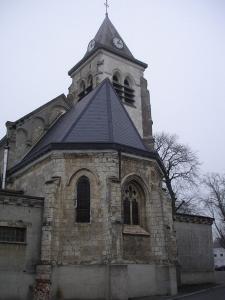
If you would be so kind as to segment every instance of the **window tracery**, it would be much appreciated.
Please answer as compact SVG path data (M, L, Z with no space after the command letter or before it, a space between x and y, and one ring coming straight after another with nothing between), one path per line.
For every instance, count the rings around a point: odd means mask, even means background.
M124 224L133 225L140 225L140 209L141 195L137 187L133 182L130 182L124 186L122 197L123 201L123 204Z

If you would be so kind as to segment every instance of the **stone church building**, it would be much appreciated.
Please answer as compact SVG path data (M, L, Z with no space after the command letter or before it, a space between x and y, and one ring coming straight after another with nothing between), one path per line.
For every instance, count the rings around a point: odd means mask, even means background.
M154 148L150 99L144 72L148 65L134 57L106 14L106 16L95 37L90 42L84 56L69 72L72 82L67 96L60 95L17 121L6 123L7 133L0 142L0 169L1 173L0 208L0 299L34 299L38 300L61 299L126 299L142 296L177 293L177 282L191 282L189 274L195 274L195 280L200 281L199 274L206 275L203 281L213 281L213 258L210 252L212 219L206 217L178 215L173 218L170 199L162 188L162 181L164 174L164 167ZM196 263L189 270L193 253L187 253L191 242L199 251L196 255L200 268L194 270ZM181 242L176 242L175 226ZM181 250L180 265L178 260L179 245ZM199 247L195 242L200 235ZM183 240L190 235L190 241Z

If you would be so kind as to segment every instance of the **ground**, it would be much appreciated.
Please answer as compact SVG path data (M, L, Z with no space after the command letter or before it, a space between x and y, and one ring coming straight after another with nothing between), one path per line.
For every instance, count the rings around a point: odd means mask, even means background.
M186 286L182 287L179 291L179 294L175 296L157 296L138 298L134 300L176 300L180 299L191 300L224 300L225 298L225 271L223 272L218 272L220 271L216 272L215 273L216 284L210 284L194 285Z

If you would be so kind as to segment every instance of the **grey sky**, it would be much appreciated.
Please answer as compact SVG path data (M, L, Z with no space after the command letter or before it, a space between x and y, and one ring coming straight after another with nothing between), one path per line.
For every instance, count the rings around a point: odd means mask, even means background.
M181 141L188 144L197 151L202 162L204 171L213 171L224 172L225 168L225 116L225 0L110 0L109 17L136 58L148 63L149 67L145 73L149 83L154 124L154 131L165 131L178 134ZM0 137L5 134L4 124L7 120L14 121L62 93L66 93L71 81L67 73L83 56L89 41L93 38L104 18L104 0L19 0L0 0L0 35L1 39L0 56L1 71L0 76L1 101L0 112Z

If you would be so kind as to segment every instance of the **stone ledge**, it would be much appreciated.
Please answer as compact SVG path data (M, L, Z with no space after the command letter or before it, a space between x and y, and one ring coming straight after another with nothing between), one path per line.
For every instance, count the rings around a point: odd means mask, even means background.
M146 236L150 236L149 232L148 232L140 226L138 225L124 225L123 230L123 234L128 235L135 235Z

